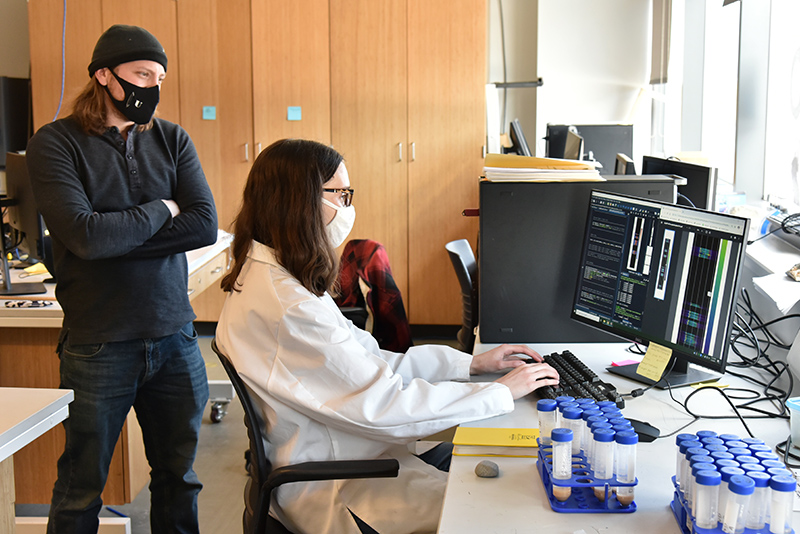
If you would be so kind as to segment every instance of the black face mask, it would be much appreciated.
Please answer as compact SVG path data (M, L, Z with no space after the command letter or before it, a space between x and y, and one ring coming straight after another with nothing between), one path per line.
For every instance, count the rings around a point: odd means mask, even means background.
M109 69L119 83L123 90L125 95L122 101L114 99L106 84L105 89L109 95L115 107L127 118L137 124L143 125L149 123L153 116L160 99L160 89L158 85L147 88L143 88L130 83L116 75L113 70Z

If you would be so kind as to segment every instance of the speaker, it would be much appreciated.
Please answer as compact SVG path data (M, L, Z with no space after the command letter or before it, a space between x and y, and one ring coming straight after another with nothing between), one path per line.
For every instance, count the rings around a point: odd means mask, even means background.
M26 150L27 143L32 134L32 117L30 79L0 77L0 168L6 168L6 153Z

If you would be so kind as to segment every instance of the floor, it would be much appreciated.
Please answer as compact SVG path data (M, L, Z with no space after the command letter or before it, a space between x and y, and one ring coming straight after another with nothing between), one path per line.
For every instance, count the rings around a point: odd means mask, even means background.
M199 517L200 529L203 534L226 534L241 532L243 506L243 491L247 476L244 467L244 451L249 447L243 420L243 411L237 399L227 406L228 412L219 423L211 423L210 404L206 409L200 434L200 439L195 469L204 487L199 496ZM104 507L100 515L107 517L127 516L131 518L131 534L150 534L149 517L149 490L145 487L131 504ZM227 376L210 348L212 336L201 334L200 345L206 363L209 380L225 380ZM17 505L17 516L46 516L49 505ZM415 338L415 344L428 343L440 343L456 346L454 338L441 339L427 336Z

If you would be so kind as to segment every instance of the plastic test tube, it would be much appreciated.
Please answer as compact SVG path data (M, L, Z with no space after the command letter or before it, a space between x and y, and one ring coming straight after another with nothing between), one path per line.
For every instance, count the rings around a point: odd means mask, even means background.
M751 497L746 523L746 528L758 530L765 527L769 503L770 503L769 484L770 476L763 472L748 471L745 475L753 480L755 486L753 495Z
M715 432L710 430L701 430L696 433L696 437L697 436L699 440L701 440L706 437L717 437L718 433Z
M556 423L558 427L567 427L563 420L563 413L565 409L570 408L578 408L579 405L573 401L565 402L558 403L557 417L557 421Z
M781 475L772 477L769 484L771 490L770 515L770 533L777 534L787 534L791 532L791 522L793 510L793 498L796 486L795 479L791 476L785 476Z
M695 439L684 440L679 443L678 448L678 452L676 456L676 482L681 492L685 491L684 484L685 484L688 461L686 453L689 448L700 446L700 442Z
M682 473L681 485L685 498L689 499L691 494L693 481L691 474L692 459L693 457L702 455L710 457L710 452L701 447L691 447L686 450L685 456L686 460L684 464L684 469Z
M538 418L540 434L539 433L540 440L543 445L549 445L551 442L551 431L555 428L556 420L556 412L557 404L555 400L549 399L542 399L537 401Z
M596 420L605 420L605 419L601 411L595 408L585 409L583 410L582 417L584 423L581 436L581 450L588 456L589 441L591 436L589 428L590 421L588 420L592 417L598 417L602 419L594 419Z
M753 455L761 461L768 460L775 460L780 461L780 457L775 453L771 451L756 451Z
M741 476L745 474L745 471L740 468L734 467L725 467L720 470L722 481L719 492L719 508L718 521L722 522L724 518L723 516L726 508L730 492L729 487L729 481L734 476Z
M552 456L552 475L554 480L571 480L572 476L572 456L571 452L573 437L572 429L564 428L557 428L552 430L551 434L553 455ZM567 486L556 486L554 483L552 487L554 497L558 500L563 502L567 500L571 494L571 487Z
M728 485L729 493L726 503L726 507L723 514L722 529L723 533L728 534L743 534L745 527L751 495L754 493L755 485L754 481L746 475L737 475L730 478Z
M709 462L710 457L705 457L707 458L699 459L696 463L692 463L690 470L690 482L689 487L691 487L691 491L688 491L685 495L688 507L693 518L695 515L695 501L697 486L696 476L698 472L706 470L717 471L717 469L713 462Z
M595 447L594 432L598 429L602 428L607 429L611 429L612 425L607 422L596 421L590 424L590 436L588 444L589 449L587 453L587 462L592 469L594 468L595 456Z
M573 438L571 446L571 451L573 455L578 455L580 452L581 443L580 436L582 435L583 427L583 421L581 417L582 411L580 408L574 407L566 407L562 413L562 426L570 429L573 433Z
M726 433L725 434L721 434L717 436L718 438L722 440L726 443L732 441L741 441L741 439L738 435L734 434Z
M593 433L594 443L594 462L593 467L595 480L600 481L609 481L613 478L614 472L614 445L615 433L613 430L605 428L596 428ZM594 486L594 495L601 501L605 501L606 485L599 486Z
M720 485L721 479L720 473L714 470L701 470L696 473L696 494L693 508L693 513L697 527L707 529L716 528L717 524L718 490Z
M638 438L638 434L633 431L625 431L621 432L617 432L615 436L616 447L615 458L615 474L618 482L623 483L635 483L636 479L636 462ZM634 496L634 486L618 486L616 490L618 502L624 506L628 506L633 502Z

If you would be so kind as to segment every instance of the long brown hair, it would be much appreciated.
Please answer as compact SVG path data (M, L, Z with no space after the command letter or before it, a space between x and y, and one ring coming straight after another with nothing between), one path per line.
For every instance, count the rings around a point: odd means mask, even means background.
M250 171L243 193L242 205L234 224L233 258L234 264L230 273L223 278L221 286L225 292L238 291L237 282L253 240L272 248L279 263L293 275L306 289L319 296L333 287L338 275L338 259L326 236L321 201L324 183L331 179L343 160L342 156L332 148L314 141L293 139L284 139L274 143L261 152Z
M85 133L89 135L101 135L106 131L107 109L106 98L110 98L107 94L105 89L93 74L90 80L79 95L73 100L72 114L72 118L77 121ZM153 118L147 125L136 125L137 132L141 132L152 128L153 124ZM157 110L155 116L157 116Z

